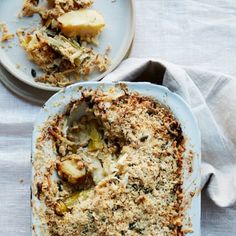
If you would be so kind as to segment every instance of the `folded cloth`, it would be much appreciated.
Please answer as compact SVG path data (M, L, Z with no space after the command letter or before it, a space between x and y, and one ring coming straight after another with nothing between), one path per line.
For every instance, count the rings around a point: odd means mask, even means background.
M236 80L232 78L219 73L215 74L186 67L179 67L168 62L156 59L140 59L130 58L123 62L116 70L105 77L102 81L147 81L168 87L171 91L180 95L190 106L197 119L201 133L202 139L202 159L201 182L203 188L207 183L207 192L210 198L219 206L224 207L232 205L236 202Z

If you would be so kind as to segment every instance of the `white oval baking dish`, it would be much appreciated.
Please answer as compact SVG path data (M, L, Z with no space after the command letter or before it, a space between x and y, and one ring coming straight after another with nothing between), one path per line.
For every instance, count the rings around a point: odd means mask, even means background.
M186 153L193 152L192 166L192 170L190 174L187 167L189 164L189 159L185 158L184 160L186 168L184 171L184 182L183 186L185 197L188 201L186 204L187 209L186 220L186 224L189 224L189 218L192 225L193 231L192 236L200 236L200 173L201 149L200 132L198 128L197 122L192 113L189 106L184 101L181 97L172 92L165 87L143 82L136 83L132 82L121 83L126 85L129 91L136 91L142 95L149 96L169 107L181 125L185 137L187 137L186 146ZM81 90L87 88L95 89L100 88L104 90L114 87L114 83L85 82L87 83L79 83L62 90L50 98L41 111L36 121L33 132L32 145L32 162L35 158L36 148L36 141L40 134L41 130L47 121L53 117L64 112L66 105L72 101L80 99L81 95ZM36 196L32 195L32 235L42 236L41 232L45 227L41 221L39 220L38 209L41 203ZM35 172L33 166L32 168L32 182ZM44 171L42 167L42 175Z

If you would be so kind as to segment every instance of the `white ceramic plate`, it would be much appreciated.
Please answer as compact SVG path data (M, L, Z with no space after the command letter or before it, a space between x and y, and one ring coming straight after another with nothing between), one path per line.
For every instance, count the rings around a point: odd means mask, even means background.
M39 89L31 86L23 82L12 75L0 64L0 81L9 89L15 94L21 98L31 103L34 103L39 105L43 105L55 92Z
M192 166L193 172L191 173L186 169L184 169L184 192L187 197L192 192L196 194L189 203L186 219L189 217L192 223L194 233L191 233L192 236L200 236L200 161L201 157L200 148L200 134L197 123L188 105L177 95L171 92L165 87L143 82L137 83L128 82L127 84L129 91L136 91L143 95L150 96L168 106L172 111L181 124L184 136L186 137L186 154L191 150L193 153L193 162ZM33 133L32 144L32 157L34 161L36 150L36 141L38 136L39 138L41 128L43 128L46 121L59 114L64 114L66 105L75 100L80 99L81 95L81 88L88 88L95 89L99 87L104 90L108 90L109 88L114 87L114 83L107 83L89 82L87 83L80 83L69 87L52 96L41 111L35 124ZM41 236L41 231L40 229L41 223L36 212L38 208L42 203L33 195L32 204L34 211L32 218L32 222L37 236ZM185 157L184 164L189 160ZM32 167L32 176L34 176L34 170Z
M109 70L104 73L95 73L91 76L91 80L99 80L118 66L130 48L134 36L135 26L135 21L134 4L133 0L95 0L93 8L100 12L104 16L106 23L106 27L100 37L100 45L95 49L99 52L103 53L107 46L109 45L113 48L110 53L111 63ZM43 72L33 63L29 61L23 49L19 45L17 36L14 39L4 43L1 43L0 48L0 62L10 73L23 82L31 86L41 89L52 91L57 91L61 88L46 85L42 83L35 82L31 74L31 69L35 69L38 76ZM0 22L6 23L9 29L10 33L15 33L17 29L24 27L28 28L36 25L40 22L40 18L37 15L33 17L19 19L17 16L21 10L23 0L16 0L12 1L6 0L0 0ZM16 68L18 64L20 67Z

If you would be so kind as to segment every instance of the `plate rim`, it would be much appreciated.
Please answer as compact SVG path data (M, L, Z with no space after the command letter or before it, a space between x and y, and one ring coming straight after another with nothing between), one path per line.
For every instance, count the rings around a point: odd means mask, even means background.
M131 8L131 29L127 38L127 42L125 43L125 47L124 47L119 55L111 64L107 71L106 71L95 78L88 80L91 81L98 81L100 80L117 68L124 59L132 45L135 36L136 20L136 7L135 0L129 0ZM26 84L32 87L46 91L57 92L64 88L51 86L41 83L37 83L34 81L24 79L29 76L26 76L22 77L18 74L18 70L14 67L12 66L8 63L4 63L4 58L5 60L6 56L4 53L0 53L0 64L13 76L17 79ZM74 83L74 84L83 82L84 81L79 81ZM4 49L0 49L1 52Z
M44 90L43 91L37 88L32 87L25 83L24 83L16 78L9 72L0 64L0 83L6 88L13 94L23 101L35 105L42 106L55 92L48 91ZM47 93L48 98L46 99L42 98L38 95L35 95L33 91L38 90L39 93Z

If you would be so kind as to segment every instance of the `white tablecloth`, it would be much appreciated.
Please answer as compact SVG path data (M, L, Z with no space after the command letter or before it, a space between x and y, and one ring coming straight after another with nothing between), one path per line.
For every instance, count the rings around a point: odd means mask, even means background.
M156 57L167 60L177 64L185 65L200 69L226 73L236 77L236 67L234 63L236 56L236 2L233 0L136 0L137 20L136 35L131 53L131 57ZM40 108L37 106L24 101L14 95L10 92L0 83L0 199L0 235L5 236L30 236L30 148L31 134L34 120ZM225 208L217 207L203 192L202 197L202 236L232 236L236 235L236 206Z

